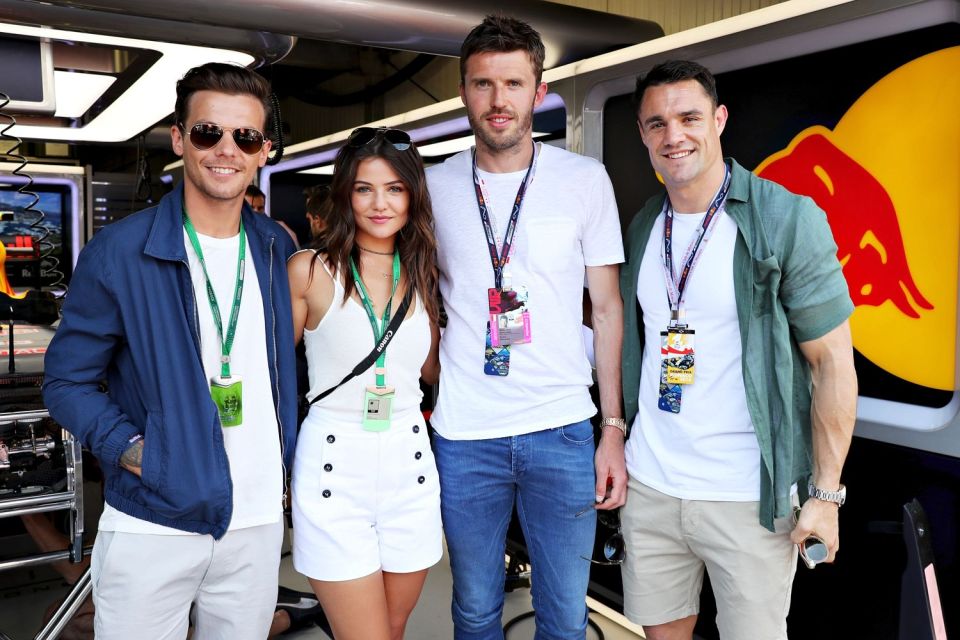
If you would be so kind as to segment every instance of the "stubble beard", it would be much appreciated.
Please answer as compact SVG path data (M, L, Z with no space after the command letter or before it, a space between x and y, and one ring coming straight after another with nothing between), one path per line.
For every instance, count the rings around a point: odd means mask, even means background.
M521 115L505 110L488 111L477 118L468 112L468 121L476 137L483 146L493 152L498 153L513 149L523 142L532 131L532 125L533 109L532 108ZM486 123L486 118L497 114L501 114L513 117L517 125L511 134L497 136L488 131L485 127Z

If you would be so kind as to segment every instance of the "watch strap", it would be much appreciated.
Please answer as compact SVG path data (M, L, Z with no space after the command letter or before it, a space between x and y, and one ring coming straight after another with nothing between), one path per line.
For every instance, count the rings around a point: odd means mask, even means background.
M627 424L625 419L621 418L606 417L601 420L601 428L606 427L614 427L621 431L625 439L627 436Z
M819 488L811 481L808 485L808 492L810 497L823 501L833 502L840 506L844 505L846 498L846 487L842 483L836 491L827 491Z

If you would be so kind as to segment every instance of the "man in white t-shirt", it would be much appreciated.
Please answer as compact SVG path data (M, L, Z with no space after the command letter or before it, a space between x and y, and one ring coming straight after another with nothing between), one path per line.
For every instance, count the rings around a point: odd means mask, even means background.
M622 306L617 288L618 266L623 258L619 220L609 177L598 162L532 140L532 117L548 90L541 80L544 48L538 33L522 21L492 15L470 33L461 49L461 93L476 139L476 149L462 153L427 171L436 227L441 292L448 320L440 345L441 373L439 399L431 420L441 484L441 505L454 582L452 611L457 639L502 638L505 536L515 505L532 563L533 598L539 638L583 638L586 627L585 599L595 531L595 509L615 509L623 503L626 477L623 458L625 424L621 412L619 357L622 335ZM590 293L603 428L594 463L594 430L589 420L596 412L588 391L592 378L581 334L584 273Z
M812 201L755 176L721 153L720 140L728 112L718 101L713 76L697 62L673 61L659 64L637 82L635 97L640 135L667 190L648 201L626 233L627 258L620 281L625 305L623 380L626 415L633 425L625 456L630 477L622 524L627 546L623 574L625 614L653 640L690 640L696 623L704 568L710 575L718 608L718 623L723 640L787 640L786 619L799 544L813 533L825 542L826 561L832 561L838 546L838 508L846 496L839 479L854 427L857 391L848 318L853 309L825 215ZM806 500L796 526L792 520L798 487Z
M63 311L63 318L45 359L44 399L52 417L77 436L99 460L103 469L105 503L91 564L97 638L186 638L191 602L195 605L194 638L230 637L263 640L271 626L277 601L285 470L293 454L296 429L296 399L295 378L291 311L285 265L294 248L288 235L273 222L244 206L244 191L271 149L263 134L269 107L270 86L257 74L240 66L212 63L192 69L178 82L172 148L184 161L185 181L153 207L100 230L80 255Z

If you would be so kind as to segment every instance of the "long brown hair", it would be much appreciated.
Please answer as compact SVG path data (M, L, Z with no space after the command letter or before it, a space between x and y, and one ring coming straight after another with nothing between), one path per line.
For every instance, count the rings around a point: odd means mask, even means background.
M362 269L358 248L355 241L355 221L351 199L358 168L362 161L372 158L380 158L386 161L397 174L409 193L408 220L396 237L396 247L400 255L402 268L406 274L408 284L419 296L431 320L437 323L439 314L438 295L438 274L432 208L421 157L413 144L403 151L398 150L381 135L377 135L373 140L362 146L344 145L337 154L329 195L324 204L323 217L327 224L317 244L326 247L327 262L336 274L344 274L345 302L355 291L355 283L350 275L349 258L353 257L358 269ZM319 252L311 263L310 272L311 278Z

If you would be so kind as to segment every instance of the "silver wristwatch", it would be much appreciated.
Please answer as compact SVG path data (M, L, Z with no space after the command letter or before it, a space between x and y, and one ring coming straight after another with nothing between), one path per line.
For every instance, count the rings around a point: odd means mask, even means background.
M812 480L808 483L808 492L810 497L815 498L819 500L833 502L840 506L844 505L846 498L846 489L845 485L840 485L838 490L834 491L826 491L816 487Z
M628 427L625 419L621 418L616 418L606 417L601 420L601 428L609 426L614 427L621 431L623 435L625 439L628 434Z

